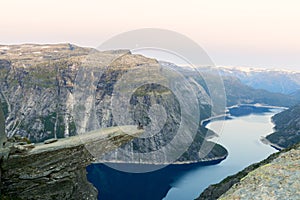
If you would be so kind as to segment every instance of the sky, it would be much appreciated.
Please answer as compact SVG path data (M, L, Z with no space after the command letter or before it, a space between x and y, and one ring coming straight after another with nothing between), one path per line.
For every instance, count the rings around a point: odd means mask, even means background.
M82 46L96 47L112 37L121 33L142 28L158 28L171 30L185 35L200 45L217 65L294 69L300 70L300 1L294 0L251 0L246 1L236 0L184 0L153 0L149 1L141 0L106 0L63 0L0 0L1 11L0 16L0 44L41 43L63 43L68 42Z

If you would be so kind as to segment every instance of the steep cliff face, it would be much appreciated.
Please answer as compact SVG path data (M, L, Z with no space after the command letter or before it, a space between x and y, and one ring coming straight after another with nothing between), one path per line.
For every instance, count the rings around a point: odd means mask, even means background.
M132 134L130 136L120 130L121 127L116 127L108 128L86 133L80 136L75 136L58 140L57 142L46 144L39 143L34 145L34 148L22 151L22 145L16 144L12 144L4 148L0 148L1 179L0 190L0 199L47 199L97 199L97 190L87 181L86 174L86 167L95 159L86 148L87 145L98 149L98 152L103 154L131 140L142 133L142 130L137 130L135 126L126 126L126 130ZM18 151L12 151L17 148L18 146Z
M199 126L200 120L211 115L211 100L207 92L197 80L192 78L183 78L174 71L152 59L139 55L134 55L125 50L101 52L92 49L82 48L69 44L60 44L58 45L24 45L8 46L1 48L0 61L0 81L1 100L6 120L6 132L9 137L17 134L28 138L33 142L39 142L53 137L62 138L101 128L122 125L133 125L142 127L145 131L144 135L123 146L118 152L113 152L105 157L101 161L145 162L149 160L154 163L168 163L174 161L174 155L179 161L194 162L217 158L225 158L228 152L222 147L206 141L205 137L215 134ZM173 155L169 161L167 150ZM161 149L159 154L153 153L159 149ZM188 99L190 93L195 96ZM167 78L161 77L162 73ZM180 96L185 96L183 101Z
M76 90L76 95L80 94L79 89L74 88L76 84L87 84L85 94L90 90L95 90L92 102L95 106L98 124L101 127L108 127L114 125L112 113L111 102L114 85L120 78L124 74L129 70L137 68L150 69L149 73L157 68L159 64L155 60L136 55L132 55L127 51L113 51L100 53L94 50L79 47L69 44L63 44L59 45L27 45L7 46L7 48L1 48L0 60L1 100L6 120L6 129L9 137L17 133L27 137L32 141L42 141L52 136L62 137L75 134L76 130L73 113L74 105L74 100L81 101L76 99L74 92ZM83 65L87 65L94 57L100 60L95 62L97 66L92 66L96 71L88 69L82 70ZM132 100L136 106L140 100L135 96ZM154 103L154 100L148 99L146 103ZM85 76L87 76L86 80L80 81ZM209 99L202 103L208 104ZM95 75L98 71L102 75ZM207 95L203 93L202 98ZM129 54L124 56L124 52ZM88 123L83 126L89 126ZM83 127L87 129L92 127ZM139 96L144 97L141 93Z
M300 165L300 144L298 143L290 148L283 150L280 152L273 154L266 159L258 163L251 165L240 172L234 175L228 177L219 183L208 187L200 196L199 200L231 199L229 200L236 199L244 200L253 199L298 199L300 195L299 191Z
M28 137L32 141L42 141L54 136L61 137L65 135L71 135L75 133L75 128L73 120L69 113L68 101L76 73L76 68L83 56L88 54L89 50L73 46L73 45L67 44L63 45L24 45L10 46L1 52L0 59L1 100L6 119L6 129L9 137L15 134L19 134Z

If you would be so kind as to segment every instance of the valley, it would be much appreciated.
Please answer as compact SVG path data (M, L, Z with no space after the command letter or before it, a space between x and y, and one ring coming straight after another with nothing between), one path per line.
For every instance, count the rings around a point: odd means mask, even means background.
M128 50L99 51L95 49L81 47L67 43L46 45L29 44L0 46L0 97L2 109L0 115L1 127L1 159L2 177L1 194L18 196L19 190L24 189L23 185L30 183L32 187L41 180L46 184L52 181L63 184L66 180L69 185L66 189L69 198L76 196L76 190L72 186L76 178L84 180L88 184L83 170L87 166L87 179L92 182L105 199L111 199L111 195L119 193L114 199L122 198L141 199L144 193L151 199L151 193L158 189L152 186L153 181L161 182L160 193L152 199L184 199L196 198L210 184L215 183L253 163L263 159L276 150L260 141L262 136L272 144L283 149L291 146L299 141L299 122L298 73L275 71L257 71L245 72L232 69L206 67L188 68L132 53ZM76 159L74 173L65 174L58 166L63 158L64 150L73 152L75 156L88 156L88 160L83 163ZM108 138L118 143L110 145L104 142L99 145L91 145L90 141L104 135L101 131L97 134L85 134L100 130L119 129L123 133L116 137ZM148 188L140 188L140 193L131 198L128 188L122 196L120 188L114 181L122 185L122 178L138 183L148 181ZM45 167L47 175L43 176L34 175L30 165L31 155L35 160L44 159L43 154L52 155L46 163L54 163ZM230 129L222 136L222 123L235 125L237 129ZM20 182L18 176L23 177L27 169L34 177ZM272 85L269 81L277 77L288 80L286 84L279 82ZM132 173L154 173L154 180L144 175L135 177ZM78 144L74 151L68 145L75 137ZM28 199L31 194L25 192L19 197ZM93 199L97 198L95 191L89 186ZM136 137L130 135L137 130L142 134ZM20 172L23 166L17 165L19 161L24 163L24 172ZM211 177L198 182L197 180L207 175ZM42 143L46 141L54 141L50 146ZM35 198L39 196L38 191L28 188L35 192ZM66 198L57 191L57 197ZM58 170L48 170L48 166L53 167ZM194 178L188 178L188 183L185 182L191 173ZM23 141L13 141L19 137ZM130 131L123 127L131 126ZM244 138L237 146L240 137ZM271 118L275 126L274 133ZM101 188L110 188L101 192ZM202 186L194 188L197 183ZM222 85L217 83L222 79ZM214 124L220 124L214 129ZM72 154L67 158L73 159ZM261 128L255 130L250 127ZM89 165L92 159L94 164ZM115 178L107 180L110 176ZM56 145L60 148L57 152Z

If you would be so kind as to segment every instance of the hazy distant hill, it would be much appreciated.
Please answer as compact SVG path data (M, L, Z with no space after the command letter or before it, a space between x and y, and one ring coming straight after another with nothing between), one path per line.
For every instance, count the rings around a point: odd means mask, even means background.
M256 88L243 82L243 78L251 79L251 75L248 76L246 72L236 69L235 70L212 67L198 67L196 70L189 67L180 67L169 63L172 67L188 77L192 77L201 85L205 85L205 81L201 77L201 73L205 71L206 78L213 79L218 75L220 75L223 81L227 100L227 106L230 106L238 104L254 104L258 103L276 106L285 106L287 107L292 106L300 102L300 96L299 91L292 94L286 94L277 92L273 92L268 90L261 87ZM263 71L253 71L258 74L262 76L256 81L261 81L263 87L265 83L264 74L268 74L268 76L272 76L273 72ZM274 88L276 89L276 84L282 80L277 80L273 76ZM295 75L296 76L300 75L300 73Z
M218 67L213 69L217 70L222 76L231 77L235 77L239 79L243 83L253 88L258 89L263 89L272 92L276 93L291 94L295 92L300 89L300 72L291 71L285 70L281 70L253 68L235 67Z

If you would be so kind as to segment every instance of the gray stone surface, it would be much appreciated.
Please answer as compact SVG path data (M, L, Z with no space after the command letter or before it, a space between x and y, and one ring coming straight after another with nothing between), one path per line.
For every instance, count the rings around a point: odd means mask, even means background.
M87 133L83 135L61 139L54 143L46 144L40 143L35 145L34 149L27 149L23 151L11 151L14 146L0 149L0 153L4 155L8 155L1 160L1 187L0 198L15 199L43 199L47 200L54 199L97 199L97 190L87 181L86 174L86 166L90 164L94 158L92 154L86 149L85 145L93 145L98 148L99 154L109 151L129 141L134 137L142 133L142 130L137 130L136 126L128 126L126 130L130 131L131 135L124 134L118 127L107 128Z
M242 178L240 182L232 186L226 193L222 195L219 199L224 200L251 200L259 200L263 199L268 200L275 200L279 199L292 200L300 199L300 157L300 145L297 148L281 154L276 158L268 164L262 166L256 169L243 178Z

